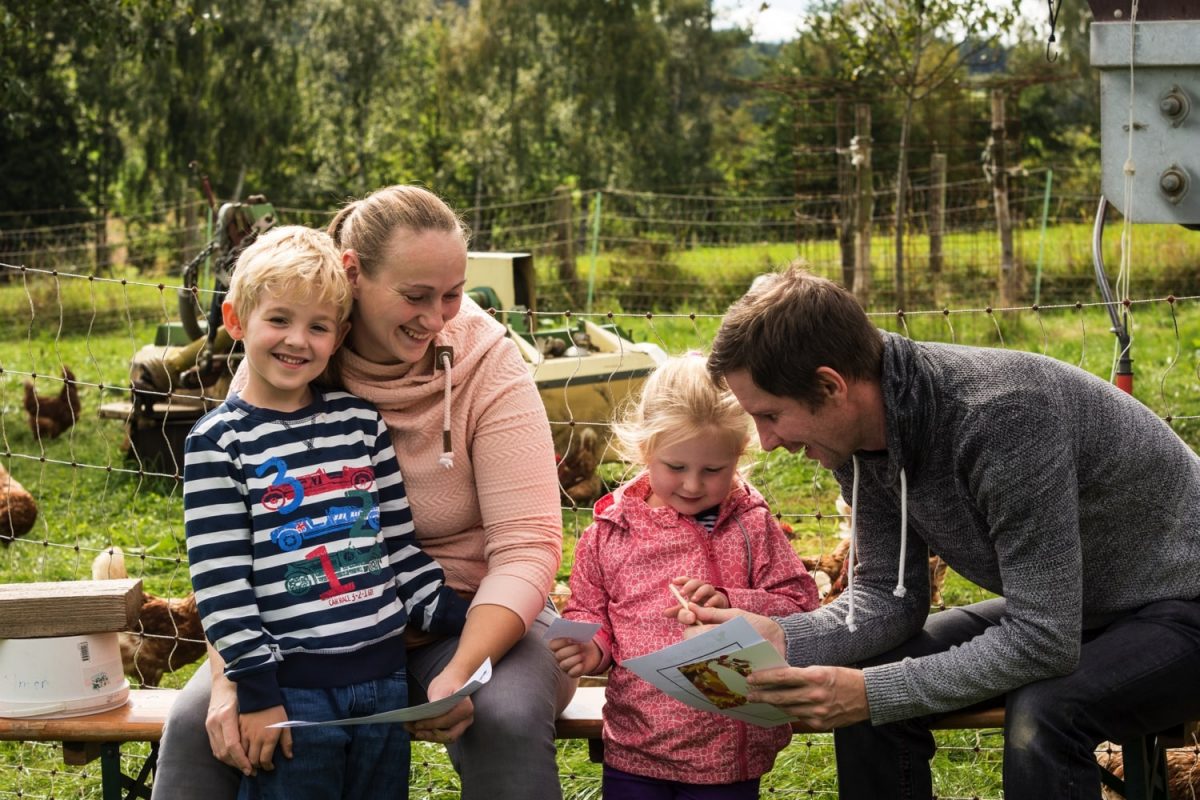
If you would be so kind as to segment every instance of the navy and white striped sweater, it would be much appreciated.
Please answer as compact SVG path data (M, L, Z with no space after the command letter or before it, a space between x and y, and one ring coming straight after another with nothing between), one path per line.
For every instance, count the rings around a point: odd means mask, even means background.
M440 566L418 548L403 483L387 427L373 405L345 392L315 392L314 402L302 410L287 413L253 407L234 395L198 421L186 440L184 474L185 527L192 580L205 633L227 663L226 675L237 684L240 709L247 713L281 703L280 687L333 687L373 679L395 672L406 664L402 633L411 618L420 629L444 635L461 632L468 603L446 586Z

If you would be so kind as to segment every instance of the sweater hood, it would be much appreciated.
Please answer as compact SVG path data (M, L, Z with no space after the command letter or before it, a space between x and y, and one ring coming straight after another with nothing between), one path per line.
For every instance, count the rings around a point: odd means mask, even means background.
M934 380L934 366L929 363L919 344L899 335L885 332L882 360L881 386L885 408L888 458L887 481L893 485L898 484L900 469L912 473L919 468L926 448L920 444L931 441L936 434L933 424L938 412Z
M403 411L432 398L438 399L445 389L442 365L438 365L419 372L409 369L400 373L396 364L380 364L362 357L348 348L343 348L341 369L342 378L348 390L369 401L382 411ZM468 297L464 297L459 313L434 337L431 348L452 347L451 387L457 385L474 371L479 362L507 334L503 326Z
M908 535L907 508L908 504L907 473L919 470L925 449L916 444L931 441L936 432L933 424L937 411L931 364L926 361L918 345L905 337L884 332L881 376L880 380L885 410L885 429L888 457L886 471L887 484L899 486L900 502L900 555L894 596L901 599L907 595L904 576ZM855 591L858 541L858 495L860 471L858 456L854 454L851 461L851 512L846 594L848 609L845 623L851 632L857 631Z

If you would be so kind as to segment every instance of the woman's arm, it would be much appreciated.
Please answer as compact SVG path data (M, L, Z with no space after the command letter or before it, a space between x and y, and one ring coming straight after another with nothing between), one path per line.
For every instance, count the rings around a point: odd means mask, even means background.
M525 624L517 614L506 608L494 605L477 605L469 612L456 652L444 669L430 683L426 690L429 701L441 699L458 690L488 657L495 665L525 634ZM473 705L470 698L465 698L450 711L439 717L407 723L406 727L415 738L428 741L451 742L459 738L473 721Z

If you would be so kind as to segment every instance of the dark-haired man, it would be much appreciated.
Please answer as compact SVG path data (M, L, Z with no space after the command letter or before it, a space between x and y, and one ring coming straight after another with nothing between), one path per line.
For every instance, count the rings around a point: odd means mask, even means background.
M750 616L756 627L783 652L792 668L756 673L752 698L775 704L817 730L835 729L841 798L931 797L929 759L935 751L927 722L932 714L1002 699L1006 706L1004 787L1006 798L1096 798L1101 790L1093 750L1103 739L1127 740L1200 715L1200 459L1165 423L1133 398L1080 369L1040 355L912 341L874 328L850 292L794 267L761 280L729 310L714 341L708 369L715 380L726 382L756 423L763 447L806 454L833 471L853 509L850 586L836 602L815 612L774 619ZM929 616L927 556L932 549L961 575L1000 597ZM703 622L719 622L738 612L699 609Z

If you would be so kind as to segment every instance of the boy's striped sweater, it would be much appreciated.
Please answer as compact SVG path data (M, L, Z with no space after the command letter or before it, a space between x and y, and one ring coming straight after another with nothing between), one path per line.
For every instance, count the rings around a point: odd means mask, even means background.
M237 683L240 709L246 713L280 704L279 686L332 687L378 678L404 667L403 631L410 617L420 629L447 635L461 632L468 603L447 587L440 566L418 548L404 486L388 431L378 412L369 403L344 392L315 392L314 402L302 410L284 413L250 406L235 395L198 421L186 441L184 475L185 526L192 579L206 635L227 662L226 674Z

